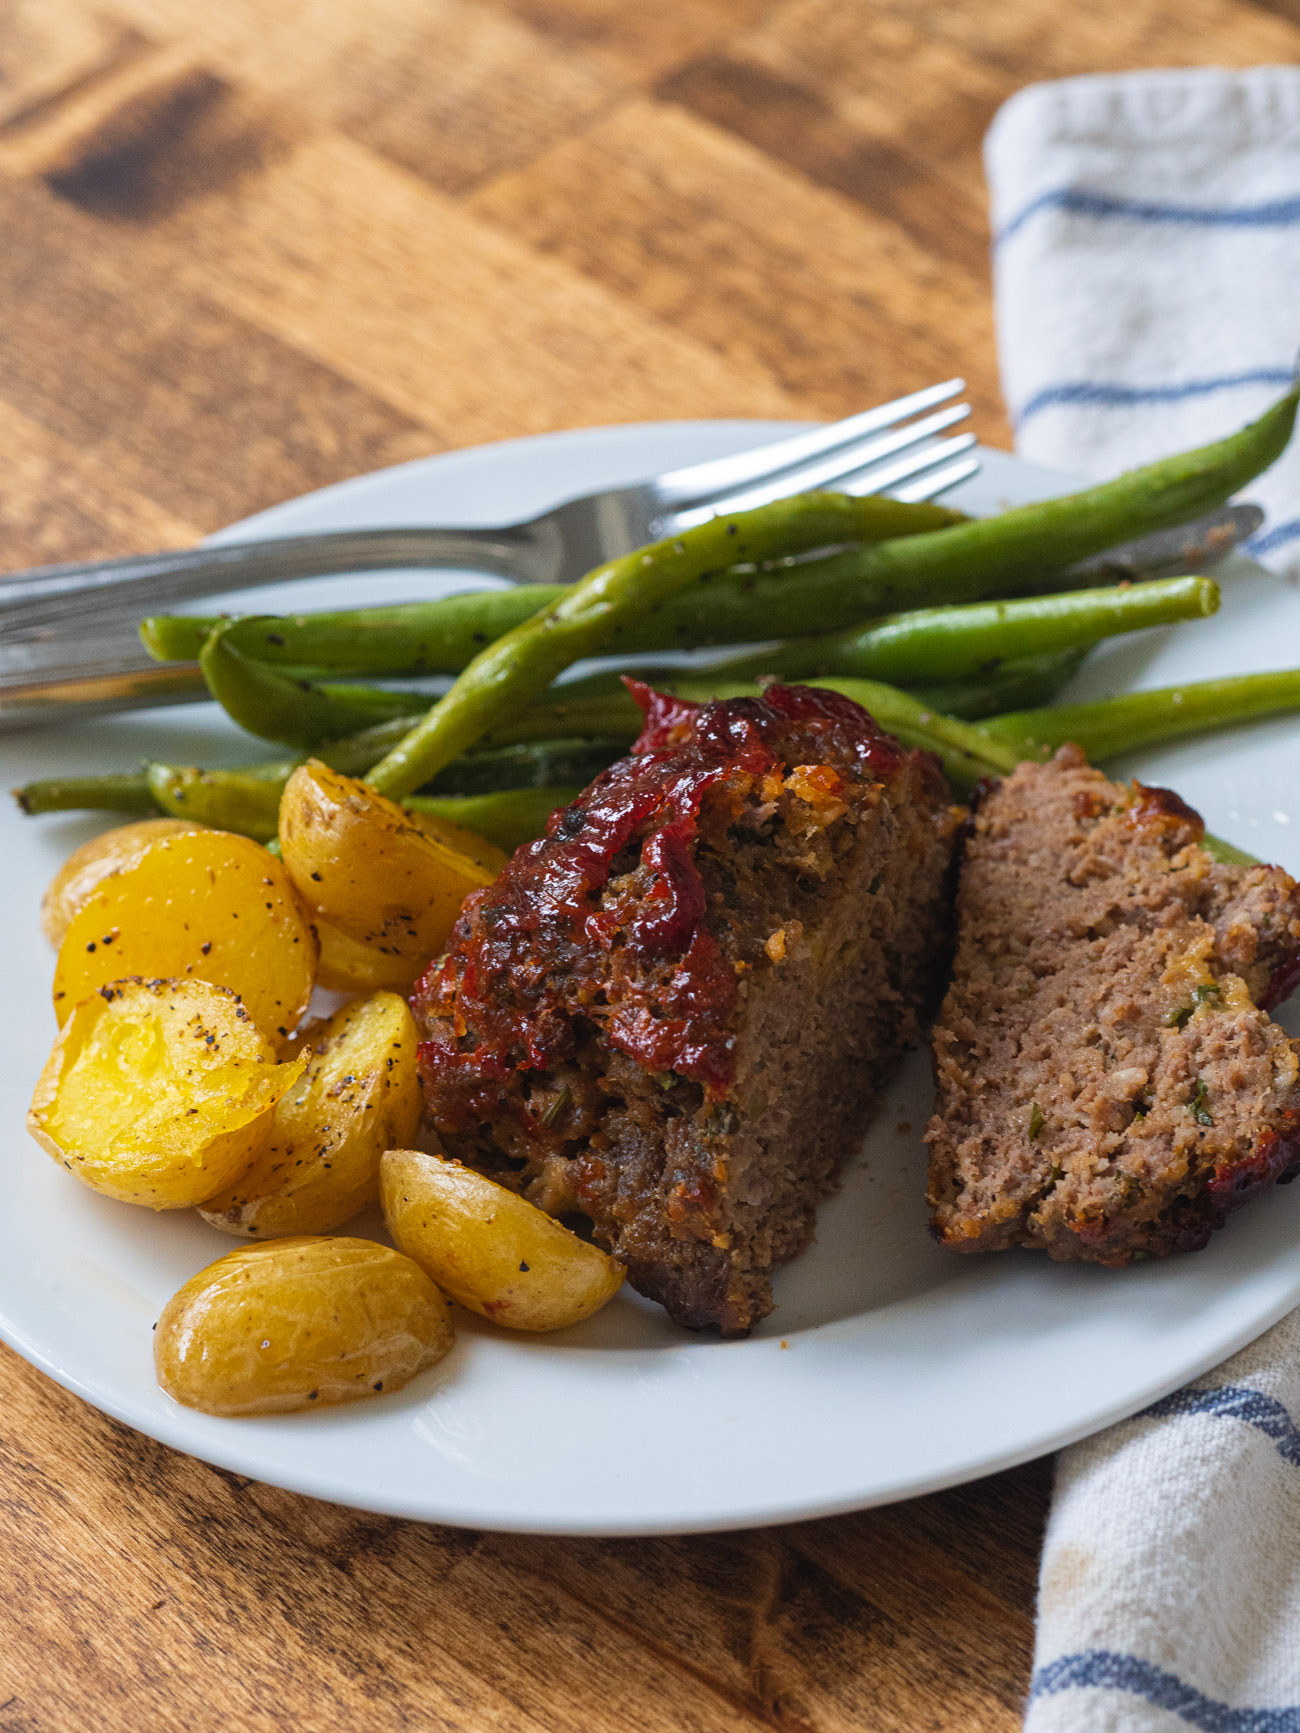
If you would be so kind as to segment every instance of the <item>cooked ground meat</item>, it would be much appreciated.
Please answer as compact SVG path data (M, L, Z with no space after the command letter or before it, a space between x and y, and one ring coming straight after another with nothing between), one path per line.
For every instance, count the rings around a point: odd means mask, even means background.
M423 1030L422 1073L431 1118L448 1152L518 1187L553 1215L586 1217L597 1241L626 1262L631 1282L683 1324L740 1336L771 1309L769 1273L811 1240L815 1213L939 986L948 951L949 870L957 813L935 760L903 749L858 706L831 692L774 686L763 697L695 706L636 688L648 721L636 748L551 821L546 838L519 851L494 885L466 901L447 956L431 966L413 1000Z
M960 873L955 976L933 1033L939 1108L928 1133L933 1230L944 1245L966 1252L1029 1245L1056 1257L1121 1265L1136 1257L1200 1248L1234 1208L1300 1165L1300 1087L1296 1046L1266 1013L1294 987L1300 953L1300 888L1280 867L1219 865L1199 844L1205 830L1200 817L1169 791L1111 783L1068 746L1049 765L1025 765L982 797L971 820Z

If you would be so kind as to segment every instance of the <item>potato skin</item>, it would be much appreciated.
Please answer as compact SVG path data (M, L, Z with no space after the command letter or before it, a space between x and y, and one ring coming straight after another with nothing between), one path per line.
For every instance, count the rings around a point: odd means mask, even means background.
M405 958L392 956L372 946L361 943L330 924L318 912L313 918L319 945L317 985L333 991L350 992L371 992L382 989L400 992L408 990L411 984L410 964Z
M296 891L311 910L344 937L377 952L392 965L384 984L407 989L433 956L443 948L466 894L491 882L506 861L503 853L485 840L457 827L413 815L367 786L314 760L296 769L285 787L280 806L280 843L283 862Z
M260 845L232 833L198 829L154 841L131 866L103 880L67 927L56 966L53 1003L61 1023L78 1004L109 981L129 976L200 979L237 992L259 1027L272 1041L285 1039L305 1012L315 978L317 947L314 931L299 905L283 867Z
M457 1162L417 1151L393 1149L381 1162L381 1197L386 1223L396 1243L461 1304L508 1328L537 1332L559 1330L587 1318L607 1303L625 1279L623 1266L521 1197Z
M71 921L104 878L130 867L155 842L165 836L186 833L198 828L193 824L174 818L150 818L110 829L84 843L69 856L45 890L41 906L41 921L46 937L57 949Z
M344 1224L379 1196L379 1162L385 1150L411 1142L423 1108L416 1059L418 1032L406 1002L394 993L382 992L344 1007L329 1020L301 1032L308 1053L306 1070L276 1105L268 1138L250 1166L233 1185L209 1200L200 1213L213 1225L227 1232L262 1237L326 1233Z
M239 1248L197 1273L166 1303L155 1331L154 1352L157 1382L175 1401L214 1415L235 1416L290 1412L350 1401L400 1387L446 1354L455 1340L449 1305L432 1281L410 1258L374 1242L352 1238L299 1237Z
M94 1189L118 1200L159 1210L192 1207L227 1187L253 1160L269 1133L276 1103L304 1069L305 1058L282 1064L233 992L196 981L136 981L110 983L76 1008L60 1034L36 1088L28 1118L30 1134L54 1159Z

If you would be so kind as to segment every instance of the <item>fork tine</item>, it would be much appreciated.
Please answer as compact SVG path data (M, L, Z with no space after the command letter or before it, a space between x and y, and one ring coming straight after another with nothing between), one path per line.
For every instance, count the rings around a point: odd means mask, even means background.
M977 443L975 434L967 433L934 444L918 452L910 452L891 465L872 467L859 476L848 476L840 484L840 491L853 494L875 494L893 490L910 478L920 476L972 449Z
M879 431L951 399L964 389L965 381L957 377L824 427L818 428L733 456L704 462L659 476L655 490L660 509L682 509L710 503L722 495L777 475L845 445L854 444Z
M901 452L920 445L971 414L968 404L959 404L939 411L892 433L854 443L816 461L787 468L762 484L716 500L706 509L736 511L750 509L784 497L839 485L842 478L865 475L866 471ZM880 491L879 487L871 486L868 491Z
M934 499L945 492L978 473L981 467L981 459L977 456L962 458L935 472L928 473L916 480L892 490L893 497L904 503L917 503Z
M950 454L954 448L948 443L935 447L932 436L970 414L968 405L951 406L889 435L856 443L816 462L783 471L763 484L728 494L709 503L673 513L673 524L679 529L703 521L720 510L746 511L795 494L833 486L854 493L882 492L897 479L904 479L928 466L935 451ZM918 444L924 450L902 464L886 464L885 460ZM856 487L844 487L847 478L858 478Z

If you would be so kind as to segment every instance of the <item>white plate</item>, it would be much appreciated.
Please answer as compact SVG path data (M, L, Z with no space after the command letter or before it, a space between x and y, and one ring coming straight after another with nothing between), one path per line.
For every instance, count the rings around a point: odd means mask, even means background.
M279 1419L217 1420L176 1407L153 1384L150 1328L171 1291L233 1243L188 1213L153 1216L93 1195L42 1155L23 1133L23 1111L55 1030L47 999L52 964L36 922L40 889L68 848L98 827L80 819L23 820L5 807L5 990L0 1000L4 1137L0 1158L7 1224L0 1266L0 1332L22 1355L92 1403L167 1444L248 1476L334 1501L395 1515L502 1529L609 1535L716 1529L819 1516L922 1493L1029 1459L1128 1414L1224 1358L1300 1301L1300 1184L1253 1204L1200 1255L1118 1271L1058 1266L1025 1252L965 1260L935 1248L924 1231L922 1130L930 1099L925 1058L915 1054L837 1196L821 1212L818 1244L776 1280L777 1311L749 1341L723 1344L680 1333L637 1296L622 1297L590 1323L548 1340L511 1337L466 1319L454 1354L401 1393L339 1410ZM750 445L781 430L771 424L729 422L628 427L543 437L425 460L338 486L267 512L231 534L418 521L484 521L527 513L568 494ZM1144 757L1145 776L1174 783L1222 834L1300 870L1292 795L1300 774L1300 740L1285 721ZM1280 581L1239 561L1216 623L1146 634L1096 659L1089 682L1150 684L1294 661L1300 599ZM205 706L3 739L6 783L73 769L128 769L143 755L208 762L267 756ZM1061 490L1065 480L992 452L964 501L984 510ZM427 574L405 581L333 580L312 602L457 587Z

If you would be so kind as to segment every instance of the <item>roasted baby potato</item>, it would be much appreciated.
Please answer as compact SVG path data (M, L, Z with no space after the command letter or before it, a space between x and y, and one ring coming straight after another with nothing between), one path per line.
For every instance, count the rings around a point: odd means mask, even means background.
M282 1064L233 991L193 980L136 980L107 984L73 1010L36 1087L27 1123L34 1138L58 1161L93 1188L119 1200L160 1209L193 1207L222 1190L251 1163L268 1134L275 1105L305 1069L305 1056Z
M505 863L505 855L484 839L441 821L413 816L363 783L313 760L292 773L279 806L281 857L296 890L310 909L341 934L391 960L393 971L387 985L407 988L430 959L443 948L466 893L490 883Z
M506 1327L530 1331L556 1331L594 1314L614 1295L626 1275L623 1266L521 1197L457 1162L408 1149L387 1152L381 1165L381 1198L387 1226L397 1244L461 1304Z
M69 856L46 890L41 905L42 928L52 945L59 946L69 923L103 879L134 864L150 845L162 837L193 831L196 825L174 818L160 818L142 820L105 831L82 845Z
M260 845L232 833L199 829L157 839L128 867L103 880L69 924L59 951L53 999L60 1021L106 982L128 976L201 979L237 992L261 1030L272 1039L284 1039L298 1024L307 1006L315 975L317 948L314 932L296 899L283 867Z
M411 1260L388 1247L362 1239L302 1237L240 1248L197 1273L165 1305L155 1333L155 1366L159 1385L177 1401L212 1414L228 1416L285 1412L344 1402L399 1387L447 1354L455 1338L448 1304L431 1279Z
M210 1223L224 1231L261 1237L325 1233L344 1224L378 1197L380 1158L387 1149L410 1143L420 1118L421 1100L416 1057L418 1034L406 1002L395 993L383 992L344 1007L329 1021L304 1031L307 1069L277 1104L268 1139L252 1164L229 1188L209 1200L201 1212Z
M409 989L412 979L409 963L401 956L396 957L351 938L317 914L314 921L319 947L317 985L334 991L351 992L370 992L381 989L404 991Z

